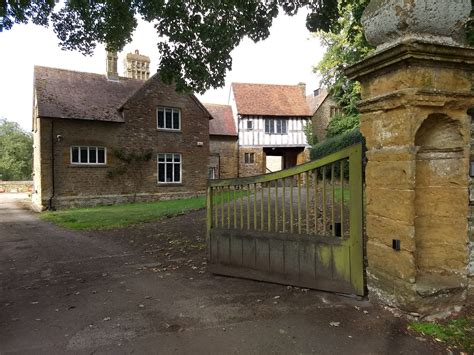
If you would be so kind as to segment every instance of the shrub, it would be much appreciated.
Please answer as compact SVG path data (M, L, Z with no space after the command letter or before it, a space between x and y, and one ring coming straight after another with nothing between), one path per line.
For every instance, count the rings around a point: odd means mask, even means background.
M311 150L310 154L311 160L315 160L319 159L353 145L360 143L362 143L363 157L364 167L365 169L365 153L366 149L365 144L365 140L358 128L340 135L335 137L329 138L315 145ZM344 178L348 180L349 174L348 168L349 168L347 161L344 166ZM335 166L335 176L337 179L340 175L340 166L338 162ZM330 168L326 170L326 178L330 178L331 170ZM321 169L319 174L321 174Z
M310 154L311 160L315 160L321 158L355 144L359 143L363 143L363 150L365 154L365 140L357 127L356 129L334 137L329 138L313 146Z
M326 133L327 138L335 137L358 128L360 120L358 115L338 115L333 117L329 124L327 128L327 135Z

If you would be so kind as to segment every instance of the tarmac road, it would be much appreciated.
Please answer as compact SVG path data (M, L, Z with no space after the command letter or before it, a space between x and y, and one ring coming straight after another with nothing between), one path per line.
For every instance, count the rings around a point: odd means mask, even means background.
M194 248L185 238L201 241L204 222L204 210L122 230L103 232L81 232L69 231L40 220L36 214L25 209L21 195L0 194L0 354L103 354L311 354L431 354L446 353L441 346L408 334L403 321L363 300L353 299L332 294L258 282L214 276L205 271L204 250Z

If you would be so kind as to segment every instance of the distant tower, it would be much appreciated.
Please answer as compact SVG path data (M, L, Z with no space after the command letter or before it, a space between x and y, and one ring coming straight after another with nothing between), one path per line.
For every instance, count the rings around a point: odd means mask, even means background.
M150 73L149 67L150 63L150 57L140 54L138 50L135 50L135 53L128 53L124 60L124 76L130 78L142 80L148 80Z
M117 66L118 58L117 53L116 51L110 52L112 51L107 51L106 62L106 66L107 78L110 80L118 80L118 71Z

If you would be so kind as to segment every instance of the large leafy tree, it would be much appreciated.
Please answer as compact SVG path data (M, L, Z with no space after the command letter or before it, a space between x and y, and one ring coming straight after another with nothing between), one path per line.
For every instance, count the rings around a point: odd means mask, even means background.
M337 21L339 14L338 0L144 0L66 0L59 5L53 0L5 0L0 3L0 32L11 29L15 23L33 23L44 26L52 26L60 41L60 45L63 49L76 50L86 54L91 54L98 43L106 44L108 50L119 50L130 41L139 17L154 24L158 35L156 39L160 54L160 74L166 82L175 82L180 90L190 89L201 93L212 87L219 87L224 85L226 71L231 69L232 63L231 52L246 35L255 41L267 38L272 23L280 11L293 16L302 6L310 9L306 26L312 31L322 30L331 31L339 25ZM352 2L346 0L341 3Z
M9 181L16 180L30 180L31 178L32 168L33 142L31 134L24 131L16 122L10 122L5 119L0 119L0 179Z
M336 136L359 126L357 103L360 99L360 86L358 82L349 80L344 73L345 68L360 61L371 53L374 49L365 39L361 22L362 13L371 0L339 0L336 12L339 18L333 17L326 29L320 27L317 33L326 49L323 59L315 66L314 70L320 73L322 78L321 84L329 89L329 92L343 110L343 114L336 117L330 122L327 132L328 137ZM471 15L471 19L466 26L468 42L474 46L474 11Z
M364 36L362 27L360 23L361 13L370 0L354 0L350 3L342 4L339 5L340 18L333 25L329 31L320 30L317 34L326 48L327 49L321 61L315 66L315 70L321 74L322 80L322 85L328 88L331 95L335 98L345 115L351 116L358 115L356 104L360 97L360 87L357 82L349 80L344 73L344 69L353 64L358 62L368 55L374 49L367 42Z

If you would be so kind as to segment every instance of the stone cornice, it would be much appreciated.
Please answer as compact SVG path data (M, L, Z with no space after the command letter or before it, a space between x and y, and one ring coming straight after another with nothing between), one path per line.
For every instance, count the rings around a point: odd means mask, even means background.
M383 110L390 110L398 107L410 105L410 106L429 107L444 107L448 103L453 106L453 102L458 102L457 106L464 107L474 106L474 92L459 92L435 90L423 89L403 89L387 94L374 97L360 101L358 105L360 112L369 112Z
M429 65L429 62L435 62L438 67L441 62L443 66L470 67L474 70L474 48L468 47L442 45L416 40L407 40L407 41L399 43L380 52L375 53L358 63L350 67L346 68L345 72L349 79L356 80L360 80L364 77L374 75L382 70L407 62L421 62L425 65Z

